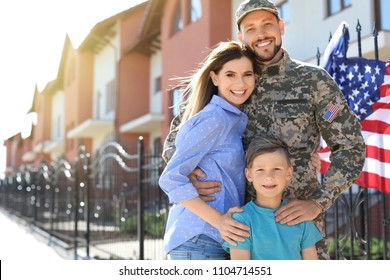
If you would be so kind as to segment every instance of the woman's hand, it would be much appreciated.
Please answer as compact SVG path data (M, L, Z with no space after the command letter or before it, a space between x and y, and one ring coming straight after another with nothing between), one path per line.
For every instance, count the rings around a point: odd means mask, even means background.
M232 216L235 213L244 211L238 207L234 207L229 209L227 213L221 215L216 223L216 227L219 231L223 239L231 245L236 246L238 241L242 242L245 241L244 237L249 237L249 227L233 219Z

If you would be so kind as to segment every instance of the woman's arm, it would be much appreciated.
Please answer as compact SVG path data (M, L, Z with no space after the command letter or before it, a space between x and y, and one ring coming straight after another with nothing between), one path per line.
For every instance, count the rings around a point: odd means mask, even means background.
M200 197L196 197L196 198L185 201L180 202L183 206L201 218L217 229L224 240L230 244L235 246L237 244L234 240L243 242L245 239L242 237L249 237L249 227L234 220L231 216L233 213L242 211L242 209L238 207L231 208L227 213L223 214L218 211L203 201Z

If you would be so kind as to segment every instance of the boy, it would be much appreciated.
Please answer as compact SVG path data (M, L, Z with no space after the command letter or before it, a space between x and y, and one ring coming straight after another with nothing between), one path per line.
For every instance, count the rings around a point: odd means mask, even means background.
M251 142L246 153L246 163L245 174L251 188L253 187L256 194L256 198L248 203L243 208L243 212L234 214L233 217L240 222L250 227L250 237L246 238L244 242L239 242L236 247L224 241L224 247L228 252L230 248L231 260L243 259L290 260L297 259L314 260L318 259L315 243L321 240L322 237L315 225L308 221L292 226L275 222L274 212L287 202L282 200L282 194L293 176L293 168L291 164L287 146L281 140L267 136L258 138Z

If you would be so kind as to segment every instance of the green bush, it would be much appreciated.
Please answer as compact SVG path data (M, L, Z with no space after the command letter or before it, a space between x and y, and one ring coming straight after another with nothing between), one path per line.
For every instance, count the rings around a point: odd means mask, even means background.
M362 244L361 249L354 239L353 248L353 258L351 258L351 248L352 244L350 239L345 239L338 242L339 250L346 259L350 259L363 260L367 259L367 244ZM383 253L384 245L384 241L377 237L372 237L370 240L370 252L371 256L370 259L375 260L379 260L384 259ZM329 238L330 242L330 254L331 258L335 258L336 254L335 255L336 246L334 238ZM390 259L390 241L387 241L387 255L386 259Z
M167 217L167 213L161 214L153 212L148 212L144 214L144 232L146 236L154 238L162 238L164 233ZM138 224L137 217L135 214L134 216L130 216L124 219L120 218L115 220L119 222L120 231L125 232L131 234L137 234L137 230Z

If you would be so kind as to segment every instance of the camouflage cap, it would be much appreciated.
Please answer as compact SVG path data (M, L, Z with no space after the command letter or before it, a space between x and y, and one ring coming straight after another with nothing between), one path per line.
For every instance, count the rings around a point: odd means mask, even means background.
M274 3L271 2L267 0L244 0L240 5L236 11L236 22L238 27L245 16L251 12L259 10L265 10L270 12L274 14L278 17L279 17L278 11Z

